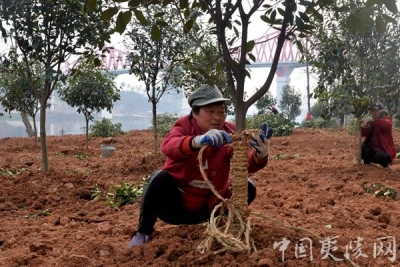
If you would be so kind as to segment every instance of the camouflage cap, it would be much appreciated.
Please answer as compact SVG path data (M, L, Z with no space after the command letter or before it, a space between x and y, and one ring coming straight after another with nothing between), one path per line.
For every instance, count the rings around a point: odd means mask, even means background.
M382 103L378 102L374 103L374 104L370 106L369 110L376 110L374 109L380 110L384 109L384 107Z

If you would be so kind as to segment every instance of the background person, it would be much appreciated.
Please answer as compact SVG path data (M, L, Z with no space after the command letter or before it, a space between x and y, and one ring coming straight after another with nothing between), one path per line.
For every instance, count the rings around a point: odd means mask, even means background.
M273 106L271 107L267 107L265 110L265 114L269 115L274 114L275 114L275 115L279 113L279 111Z
M360 124L362 135L365 138L362 147L362 159L365 164L376 163L386 168L395 159L396 153L392 133L392 118L385 112L384 107L381 103L378 102L370 107L370 116L361 120Z
M273 106L271 108L272 113L276 115L277 114L280 112Z
M233 153L233 149L223 144L232 142L230 135L235 133L235 124L226 121L227 113L226 99L216 87L204 84L190 95L188 102L192 109L189 115L179 118L164 139L161 146L161 150L167 157L166 161L161 170L152 175L142 195L139 219L136 233L129 242L128 247L138 246L148 241L154 230L154 226L158 218L167 223L176 225L183 224L196 224L208 221L212 211L219 199L214 195L200 173L199 164L203 166L207 174L207 178L223 198L230 198L231 194L229 183L230 160ZM254 136L250 145L255 149L249 148L248 157L248 172L253 173L265 167L267 163L272 129L263 124L260 136ZM248 201L249 205L255 198L256 194L256 188L253 182L248 180ZM203 154L203 162L199 163L198 158L199 150L204 145L208 145Z

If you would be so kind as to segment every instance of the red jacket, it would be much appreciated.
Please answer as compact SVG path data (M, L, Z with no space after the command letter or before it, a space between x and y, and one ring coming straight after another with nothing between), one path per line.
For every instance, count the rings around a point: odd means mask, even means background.
M210 210L215 206L217 199L209 188L204 184L204 180L200 172L198 158L199 150L191 150L190 145L191 139L195 136L202 134L202 131L197 124L195 120L188 115L179 119L165 137L161 145L161 151L168 157L162 169L170 173L177 181L180 188L183 192L183 197L184 205L189 209L194 211L199 210L208 204ZM215 189L225 198L229 198L231 194L229 187L229 182L230 160L233 153L232 149L227 146L223 146L219 148L208 147L204 152L202 166L206 166L205 171L207 174L207 179L212 182ZM248 158L249 165L248 169L249 173L253 173L261 169L267 165L268 157L258 162L255 156L255 150L249 149ZM228 133L233 134L235 130L235 124L226 121L222 129Z
M392 131L392 119L391 117L387 117L385 118L381 118L374 120L368 128L362 128L362 136L365 136L366 138L364 141L364 143L368 142L372 138L371 134L376 136L384 150L388 153L392 160L393 162L396 156L396 152L393 140ZM374 132L370 132L373 130L374 128Z

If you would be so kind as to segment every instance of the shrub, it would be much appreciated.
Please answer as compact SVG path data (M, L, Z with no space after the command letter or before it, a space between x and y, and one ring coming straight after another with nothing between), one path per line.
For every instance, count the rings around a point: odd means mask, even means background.
M131 204L138 202L137 201L142 195L145 187L148 183L150 176L142 178L142 180L139 184L123 182L117 186L111 186L111 192L101 192L97 184L91 191L91 195L92 199L97 200L101 198L106 198L106 204L114 208L118 209L123 206Z
M124 134L122 130L122 124L120 123L113 124L110 119L104 118L100 121L96 121L93 125L90 126L91 133L90 136L95 137L113 137L118 136Z
M353 119L349 121L348 125L346 126L346 130L348 134L356 136L358 133L359 126L358 121L356 118L353 118Z
M163 113L165 114L161 114L157 115L157 131L159 136L163 137L167 134L178 119L178 117L176 114L174 115L167 113ZM152 126L148 129L153 130L154 130L154 127Z
M274 136L286 136L291 134L293 130L294 126L294 123L288 119L284 117L284 114L280 113L278 114L267 114L255 115L247 118L246 121L246 128L251 129L259 129L260 125L264 122L268 123L268 126L273 128L274 132Z
M400 127L400 119L396 119L398 118L394 119L393 123L394 127Z
M315 118L308 120L304 120L300 125L300 127L307 128L336 128L338 127L338 123L337 120L333 119L329 119L327 120L320 117L321 118Z

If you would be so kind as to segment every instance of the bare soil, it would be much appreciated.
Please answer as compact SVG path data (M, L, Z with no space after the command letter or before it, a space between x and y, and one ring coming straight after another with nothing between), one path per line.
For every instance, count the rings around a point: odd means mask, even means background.
M156 232L148 243L128 251L126 246L137 224L139 209L138 203L115 209L106 204L105 199L93 200L90 195L95 187L111 192L111 186L119 186L122 182L137 183L161 167L165 159L164 155L152 156L152 131L132 131L110 140L98 138L89 140L89 149L85 150L85 135L47 136L50 171L43 173L40 148L35 146L32 138L5 138L0 140L1 153L0 169L0 266L61 266L65 267L162 266L274 266L399 266L400 222L400 201L390 197L393 192L400 192L400 160L395 161L388 170L376 165L359 165L355 160L357 142L355 137L347 134L345 130L326 130L296 129L290 137L272 137L270 159L267 167L253 176L257 189L257 197L251 206L252 237L258 250L250 254L228 252L216 255L213 251L201 253L196 248L204 240L205 224L173 226L159 221L156 225ZM100 147L105 140L117 148L111 158L102 158ZM381 185L389 196L377 196L373 193L379 189L366 190L373 185ZM400 129L393 129L397 152L400 151Z

